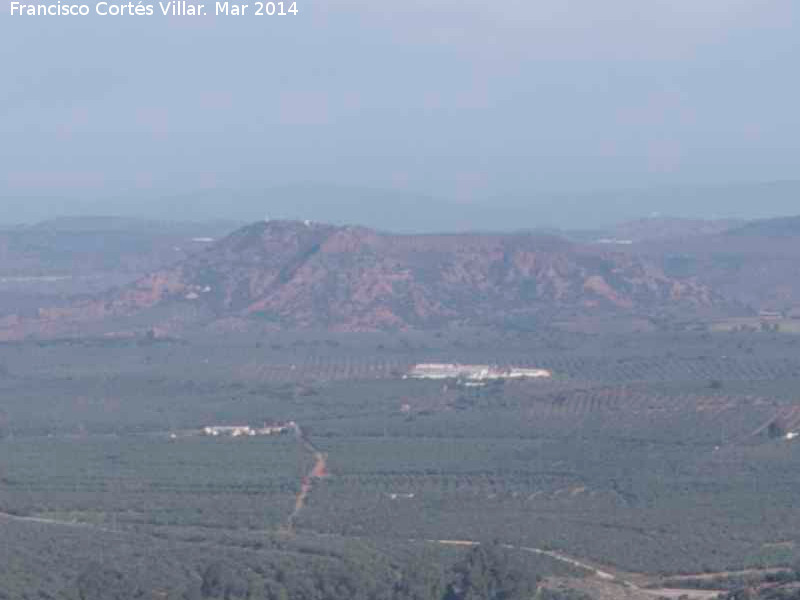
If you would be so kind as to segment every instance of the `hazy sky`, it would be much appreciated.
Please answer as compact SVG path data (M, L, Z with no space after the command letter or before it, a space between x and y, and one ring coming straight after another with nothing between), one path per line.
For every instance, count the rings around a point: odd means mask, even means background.
M579 0L298 0L299 17L194 18L136 17L9 17L8 0L4 0L0 25L0 197L147 195L215 188L256 190L300 181L416 191L466 203L509 194L519 198L540 191L609 189L679 184L800 179L800 3L796 0Z

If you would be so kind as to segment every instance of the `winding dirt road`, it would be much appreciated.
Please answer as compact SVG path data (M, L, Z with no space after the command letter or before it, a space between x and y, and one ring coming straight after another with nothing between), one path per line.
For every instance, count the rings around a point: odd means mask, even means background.
M675 598L686 597L692 600L711 600L717 597L722 592L718 590L702 590L687 588L676 589L672 588L644 588L621 576L600 569L590 564L558 552L539 548L516 546L508 544L502 544L503 548L545 556L587 572L592 576L606 583L613 583L630 591L627 597L640 597ZM430 542L444 545L465 546L477 546L480 542L468 540L427 540Z
M307 499L313 487L314 481L328 476L327 467L327 454L320 451L307 437L299 425L295 425L295 433L298 440L306 450L313 454L314 458L314 464L306 476L303 477L300 490L297 495L295 502L294 508L287 520L287 528L289 532L294 532L294 523L301 512L305 507Z

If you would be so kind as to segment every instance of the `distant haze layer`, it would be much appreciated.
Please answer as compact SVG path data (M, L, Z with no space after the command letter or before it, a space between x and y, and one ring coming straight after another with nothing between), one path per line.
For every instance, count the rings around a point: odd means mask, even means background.
M322 221L337 224L358 224L389 231L408 232L543 229L593 229L606 228L624 221L654 216L671 216L708 219L756 219L800 213L800 181L787 181L760 184L634 189L589 193L533 194L526 196L489 197L472 201L457 201L400 191L324 185L302 185L278 187L249 192L218 189L182 194L140 193L110 197L1 197L3 208L0 224L30 223L62 216L119 216L176 221L226 220L248 222L266 219L290 219Z
M61 19L11 16L7 7L0 11L0 56L4 56L0 112L0 203L5 221L31 221L57 213L139 214L143 216L260 218L263 213L407 228L588 226L660 212L688 216L761 216L792 211L798 197L757 190L739 195L735 190L671 192L595 193L599 190L648 189L792 180L800 173L800 79L796 75L800 45L798 0L663 0L633 3L629 0L507 0L500 4L481 0L301 0L297 17L215 17L211 3L206 17L94 17ZM371 194L286 192L283 187L300 183L395 191ZM209 190L208 200L166 201L167 196ZM429 222L402 205L403 196L429 210ZM456 203L457 209L441 208L416 194ZM492 213L486 206L509 206L507 217Z

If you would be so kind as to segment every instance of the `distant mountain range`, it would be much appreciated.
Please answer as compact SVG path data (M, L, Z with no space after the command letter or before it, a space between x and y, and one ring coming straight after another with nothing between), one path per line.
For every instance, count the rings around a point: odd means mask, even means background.
M613 240L637 242L646 242L664 240L674 240L692 237L713 235L734 230L743 226L745 222L740 220L732 219L704 220L667 217L655 217L625 222L611 229L606 235L611 235Z
M800 216L795 216L791 217L786 217L754 221L744 224L737 228L729 229L728 234L739 236L779 238L795 237L800 236Z
M0 191L0 205L4 207L0 222L34 222L60 215L89 216L98 214L172 221L197 221L230 220L243 223L265 218L302 220L308 219L340 225L357 224L385 231L412 233L562 229L611 229L618 223L653 216L678 216L694 220L721 219L750 219L792 214L800 203L800 181L778 181L773 182L699 186L679 186L644 189L624 189L589 192L533 192L525 194L506 194L467 201L435 197L411 191L322 184L296 184L245 190L216 188L181 194L150 190L133 192L112 197L105 193L100 197L16 197Z

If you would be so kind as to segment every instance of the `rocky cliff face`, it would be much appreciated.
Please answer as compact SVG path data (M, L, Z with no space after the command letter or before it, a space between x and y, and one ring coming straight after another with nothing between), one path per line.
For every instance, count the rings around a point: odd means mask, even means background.
M154 314L184 315L183 322L223 322L252 318L278 327L359 330L435 327L450 323L479 324L497 323L515 317L581 311L627 311L641 314L669 307L711 305L715 300L710 290L690 279L670 278L652 264L637 257L611 249L576 245L558 238L525 234L513 235L477 234L406 236L382 234L368 229L293 222L272 222L252 224L170 268L159 270L118 291L63 308L41 311L39 320L7 322L6 336L58 330L62 324L89 323Z

